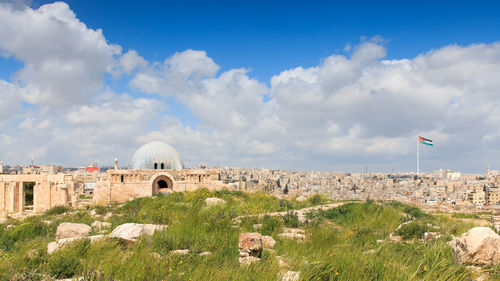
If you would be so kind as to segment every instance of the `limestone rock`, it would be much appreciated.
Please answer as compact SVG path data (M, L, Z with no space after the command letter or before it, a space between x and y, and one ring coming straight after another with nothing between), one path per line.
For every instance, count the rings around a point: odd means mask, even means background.
M127 242L135 242L142 235L153 235L155 231L162 231L168 227L165 225L143 224L129 223L125 223L115 228L109 236L118 238Z
M306 238L305 231L301 229L295 228L283 228L283 233L278 234L279 237L282 238L291 239L295 239L301 242L305 241Z
M226 204L226 201L223 199L212 197L210 197L205 199L205 204L208 206L212 206L221 204L222 205Z
M257 233L240 233L238 247L239 247L240 255L243 253L248 253L249 256L260 257L262 250L263 245L262 238L261 234Z
M57 241L58 242L49 242L47 246L47 252L49 255L53 253L55 251L63 247L63 246L71 244L73 242L84 239L89 239L91 243L92 243L103 238L108 237L104 235L92 235L94 236L80 237L62 238Z
M389 240L393 242L401 242L403 241L403 237L401 236L395 235L391 233L389 237Z
M88 236L92 231L91 227L85 224L77 223L72 223L64 222L59 225L56 231L56 238L57 240L65 238L84 237Z
M199 256L208 256L212 255L212 253L208 251L203 252L199 253Z
M277 235L282 238L293 239L301 240L301 241L306 239L306 236L303 234L297 233L293 233L285 232L287 233L282 233Z
M190 253L190 250L188 249L177 249L179 250L174 250L170 252L171 254L182 255L186 255Z
M249 256L247 257L240 257L239 260L240 265L248 265L252 264L261 260L260 258L253 256Z
M462 264L477 265L493 265L500 264L500 235L496 234L493 230L487 227L474 227L460 237L453 239L450 243L452 247L455 258Z
M439 232L425 232L423 236L423 240L426 241L434 240L435 239L439 239L441 236Z
M15 225L7 225L6 229L9 230L15 228Z
M264 247L267 248L274 248L276 244L276 241L270 236L262 236L262 242Z
M47 246L47 254L51 254L59 248L59 246L57 242L49 242Z
M107 237L103 235L92 235L94 236L82 237L77 237L67 238L63 238L57 241L60 247L64 245L78 240L85 239L90 239L91 242L94 242L105 237Z
M301 234L305 234L305 231L301 229L295 228L283 228L283 232L286 233Z
M261 224L254 224L253 227L253 229L258 230L258 229L262 229L263 225Z
M102 230L102 229L111 227L111 223L107 222L98 221L94 221L91 226L92 226L93 229L98 230Z
M304 241L306 239L306 235L304 230L296 228L283 228L283 233L278 234L279 237L283 238L292 239L296 239L300 241Z
M279 275L279 281L299 281L300 279L300 274L299 272L291 271L287 271L280 274Z

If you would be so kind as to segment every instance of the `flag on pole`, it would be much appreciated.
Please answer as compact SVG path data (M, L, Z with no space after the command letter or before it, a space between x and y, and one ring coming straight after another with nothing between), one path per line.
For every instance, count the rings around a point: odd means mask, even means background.
M419 136L418 139L419 139L419 143L421 143L426 145L433 146L433 141L429 139L424 138Z

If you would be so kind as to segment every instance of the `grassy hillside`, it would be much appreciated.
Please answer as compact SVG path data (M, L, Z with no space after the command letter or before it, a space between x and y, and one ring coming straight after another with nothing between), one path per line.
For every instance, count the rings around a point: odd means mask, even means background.
M97 215L114 214L106 220L112 224L108 232L118 225L129 222L167 224L169 228L150 237L143 237L132 246L115 239L107 238L91 244L89 240L82 240L65 247L50 255L46 255L47 243L55 240L55 230L60 222L77 222L89 224L96 220L104 219L91 216L90 210L68 210L60 207L50 210L44 215L28 218L22 222L12 221L8 223L15 226L0 225L0 280L36 280L82 276L87 280L276 280L281 269L276 256L282 256L290 270L300 271L302 280L472 280L477 274L456 263L446 242L474 226L470 223L465 223L443 215L428 215L417 209L397 202L381 203L376 202L348 203L337 208L309 213L307 222L299 222L292 210L328 202L324 197L316 196L303 203L292 200L281 200L266 194L219 191L213 192L203 189L189 193L177 193L134 200L123 205L99 206L93 208ZM260 263L241 267L238 262L238 237L240 232L257 232L274 237L278 243L273 251L264 251ZM284 227L298 227L306 231L307 238L304 242L277 237ZM263 213L272 211L292 211L282 217L245 217L238 223L234 220L237 216ZM411 221L396 232L407 240L403 243L389 242L387 238L401 222ZM424 243L419 240L424 231L440 231L442 238ZM228 202L224 205L206 207L203 200L208 197L220 197ZM177 249L190 249L191 253L187 255L174 255L169 252ZM487 269L495 279L497 268ZM263 224L259 230L254 229L254 224ZM204 251L212 252L207 256L199 256Z

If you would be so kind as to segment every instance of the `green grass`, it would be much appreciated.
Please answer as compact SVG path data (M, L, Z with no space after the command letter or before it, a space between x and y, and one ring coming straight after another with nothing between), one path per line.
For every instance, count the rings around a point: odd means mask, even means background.
M418 239L422 238L425 232L431 232L435 230L435 229L420 221L415 221L404 225L403 224L401 228L397 230L395 234L403 237L403 239L408 240L413 238Z
M482 217L480 216L490 216L491 214L491 212L478 212L474 213L453 213L452 216L453 218L457 218L474 219L478 219Z
M166 224L169 228L150 237L143 237L136 243L131 245L109 237L92 243L88 240L81 240L60 250L49 256L46 252L47 242L54 241L56 226L65 221L90 224L97 219L92 217L89 210L68 211L58 207L38 216L15 223L15 228L7 230L4 225L0 225L0 280L39 280L51 278L67 278L83 276L85 280L276 280L280 269L275 255L284 256L292 271L300 271L302 280L470 280L475 277L472 272L455 262L447 241L475 226L443 215L429 215L414 207L395 202L380 203L371 201L346 204L336 208L308 213L306 222L300 222L292 210L329 202L321 195L311 197L304 202L280 199L267 194L222 191L212 192L203 189L187 193L176 193L133 200L122 205L95 206L96 213L103 214L111 211L114 215L107 220L115 227L126 222ZM261 262L244 268L239 265L237 244L240 232L257 232L274 237L277 241L274 253L264 251ZM409 220L413 222L401 228L401 234L409 239L420 238L423 229L442 232L442 238L424 244L415 239L413 244L405 244L376 241L385 238L401 223ZM298 227L306 230L308 239L304 242L277 238L284 227ZM237 225L234 220L237 216L287 210L286 216L245 217ZM217 197L225 199L228 204L206 207L203 200L208 197ZM174 249L189 249L191 253L184 256L169 254ZM488 268L493 277L500 276L500 268ZM208 256L198 256L203 251L213 252ZM254 224L262 224L259 230L254 229Z

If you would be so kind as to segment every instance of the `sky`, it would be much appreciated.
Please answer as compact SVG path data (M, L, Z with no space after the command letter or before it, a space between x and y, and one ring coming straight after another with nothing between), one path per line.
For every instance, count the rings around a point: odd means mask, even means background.
M434 140L435 147L420 147L421 172L443 168L471 173L485 171L488 164L500 170L500 22L498 1L329 1L43 1L0 0L0 160L6 164L29 164L33 156L36 164L83 166L95 161L101 166L112 165L116 156L122 166L127 166L135 150L143 144L156 140L168 143L178 150L187 166L208 165L282 169L360 172L367 166L372 172L415 171L418 135Z

